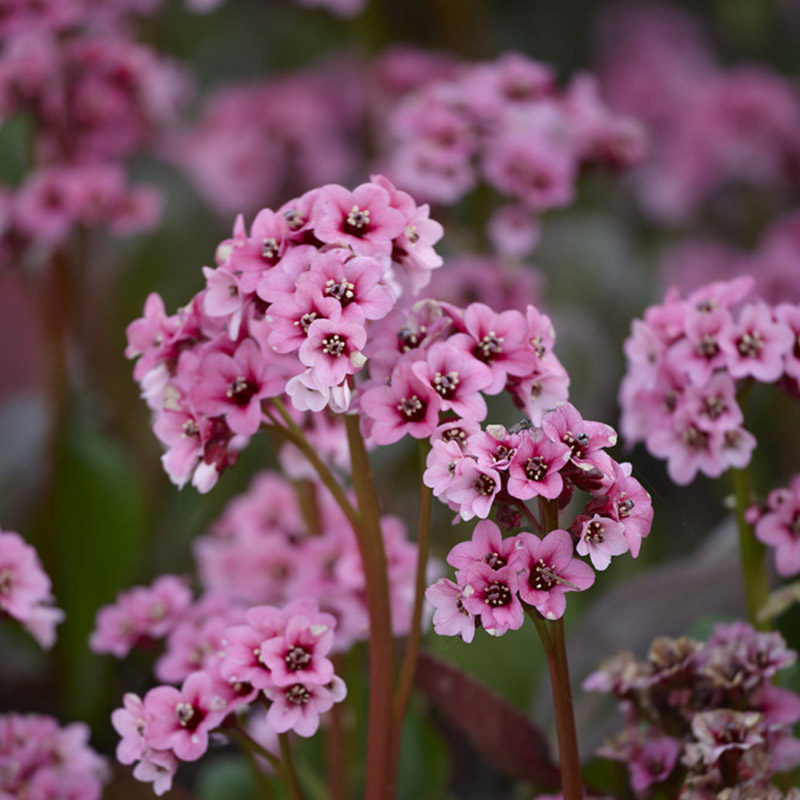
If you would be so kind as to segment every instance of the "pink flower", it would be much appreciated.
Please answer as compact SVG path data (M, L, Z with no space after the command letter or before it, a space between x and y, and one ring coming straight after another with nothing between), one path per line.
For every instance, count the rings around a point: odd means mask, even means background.
M206 672L194 672L186 678L180 690L170 686L160 686L150 690L144 698L144 706L147 716L146 741L150 747L160 750L171 750L181 761L193 761L199 759L205 752L208 746L208 734L222 721L228 710L224 699L215 693L211 677Z
M457 506L462 519L467 521L476 516L483 519L488 516L495 498L501 488L501 479L499 474L496 470L486 467L480 467L472 458L465 458L461 463L461 472L455 476L445 494L445 498Z
M783 372L784 356L793 349L795 339L790 328L785 323L776 321L770 307L763 302L747 304L741 311L738 321L728 330L728 335L722 338L720 345L728 357L727 366L728 371L733 378L742 378L750 376L761 382L769 383L777 380Z
M487 306L480 303L472 303L464 312L464 324L467 332L454 335L449 341L490 367L493 381L483 391L489 395L498 394L505 386L508 375L524 376L536 366L536 354L526 345L524 338L527 327L524 316L519 312L512 310L497 314Z
M486 365L447 342L437 342L427 352L427 360L415 362L412 367L415 374L430 385L440 396L443 410L451 410L462 417L479 421L485 418L487 411L486 403L480 392L488 387L492 380L492 373Z
M348 322L363 323L365 319L381 319L389 313L395 304L395 297L387 286L383 283L384 268L376 258L354 256L348 248L337 248L327 252L321 252L314 260L311 268L303 278L319 290L323 296L331 297L339 302L343 319Z
M55 626L64 619L64 612L51 606L53 598L50 592L51 584L50 579L44 571L34 548L26 543L18 533L0 531L0 611L21 622L44 648L49 648L55 643Z
M703 431L689 409L683 407L674 414L670 427L654 430L647 438L647 447L655 456L667 459L667 470L671 480L680 485L688 485L699 471L710 477L719 477L725 469L726 465L722 456L723 434L715 431Z
M482 626L492 635L502 635L508 631L520 629L524 622L524 611L517 595L517 574L513 565L507 565L495 569L490 563L477 562L468 568L460 579L462 583L462 604L467 611L476 616L480 616Z
M346 377L360 370L366 362L366 357L360 352L366 342L367 336L365 328L360 324L346 322L343 318L335 321L328 319L321 319L313 321L307 331L307 336L298 353L301 362L312 369L318 386L332 387L341 383Z
M476 563L485 563L494 569L498 569L506 565L515 549L515 538L504 539L499 528L494 522L487 520L481 520L475 527L470 541L458 543L449 552L446 561L461 573Z
M267 689L266 693L272 704L267 713L268 722L277 733L284 733L291 730L303 737L312 737L319 727L319 715L326 712L337 702L341 702L346 697L346 686L338 676L334 676L328 685L295 683L285 686Z
M606 569L610 563L612 556L619 555L627 551L629 547L624 531L623 525L613 519L595 514L590 518L584 519L581 524L579 538L575 551L580 555L589 555L594 568L601 571Z
M131 764L142 759L147 751L145 736L147 725L146 712L142 700L136 694L126 693L123 698L124 707L115 710L111 716L112 724L117 733L122 737L117 746L116 753L117 760L123 764Z
M280 636L274 637L263 642L260 647L260 658L271 671L271 678L276 686L284 687L295 683L328 685L334 677L333 664L326 656L333 644L335 621L331 615L318 615L310 617L297 615L290 618Z
M549 619L557 619L563 616L566 606L565 593L569 591L583 591L594 583L594 573L589 565L573 557L573 538L567 531L556 529L547 534L543 540L533 534L525 532L518 534L516 549L509 564L519 576L519 592L522 600L534 606L541 614Z
M434 631L439 635L452 636L458 636L466 643L472 642L475 634L475 618L464 606L463 601L462 588L446 578L440 578L436 583L428 587L425 593L426 600L436 609L433 616Z
M372 420L372 437L376 444L382 445L394 443L408 433L415 438L428 438L437 426L442 402L432 387L417 377L408 362L401 362L393 370L389 386L378 386L367 389L359 398L359 405L363 413Z
M404 233L406 221L403 215L390 205L390 196L386 189L374 183L362 184L352 192L339 185L324 186L319 191L314 208L315 223L314 232L318 239L326 243L340 243L352 246L357 255L391 254L392 240Z
M432 446L427 456L426 463L426 469L423 475L423 483L433 490L433 496L438 497L447 492L453 481L460 472L460 465L464 457L460 446L456 440L447 440L439 439L432 442Z
M560 495L564 485L560 470L570 460L571 450L567 444L559 441L553 441L546 437L541 428L525 433L519 446L509 466L508 492L514 497L524 500L539 496L552 500Z
M232 356L222 352L212 352L202 359L199 366L198 382L191 395L198 411L210 416L223 415L232 431L245 436L254 434L260 426L262 417L261 400L279 393L283 388L283 382L270 381L267 364L257 344L251 339L244 339Z

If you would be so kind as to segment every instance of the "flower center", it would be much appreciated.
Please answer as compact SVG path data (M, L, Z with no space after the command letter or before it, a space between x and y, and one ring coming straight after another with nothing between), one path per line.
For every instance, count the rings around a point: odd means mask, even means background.
M13 571L7 568L0 570L0 595L10 595L14 582L14 575Z
M697 354L707 359L710 359L717 355L719 351L719 347L715 339L710 334L705 334L700 339L697 345Z
M584 432L575 436L571 431L567 431L562 438L562 442L571 448L571 458L583 458L589 443L589 436Z
M409 422L420 422L425 417L425 406L417 395L413 395L409 398L402 398L398 404L397 408Z
M306 221L302 214L295 209L287 209L284 213L284 218L289 229L293 231L297 231L304 225Z
M257 390L257 386L242 376L238 376L230 382L225 395L237 405L242 406L246 406L255 394Z
M442 433L442 440L446 442L455 441L463 446L466 442L467 438L466 432L461 428L456 427L447 430Z
M268 261L274 262L278 260L279 254L279 246L277 240L271 237L269 238L264 238L262 242L262 258Z
M299 646L295 646L285 654L285 661L288 668L293 671L304 669L310 663L312 656L305 648Z
M484 335L474 350L474 354L480 361L487 362L494 360L503 352L502 344L505 337L498 337L494 331L490 331Z
M496 488L496 484L493 478L488 475L481 473L477 479L473 482L473 487L480 495L488 496L492 494Z
M545 563L542 558L538 562L531 570L529 580L529 584L534 590L543 591L548 591L559 581L558 577L550 566Z
M354 205L346 218L343 226L346 233L356 236L363 236L368 230L370 223L370 211L367 209L361 210L358 205Z
M399 347L401 352L407 352L420 346L421 341L424 337L426 329L423 325L417 332L407 326L399 330L397 335Z
M494 552L490 552L485 555L484 560L492 569L497 570L506 565L506 560L498 553Z
M540 481L544 480L549 467L542 456L534 456L527 460L524 467L524 471L527 478L532 481Z
M202 720L203 714L190 703L180 702L176 704L175 713L178 719L180 726L190 731L194 731L198 726Z
M433 381L434 389L445 399L449 399L453 397L458 386L459 382L459 377L457 371L451 371L445 374L437 372Z
M294 322L294 325L297 325L302 328L303 332L307 333L310 326L318 317L318 315L315 311L311 311L302 315L299 319Z
M311 695L307 688L301 684L295 684L290 687L286 694L286 699L291 703L298 705L305 705L310 699Z
M511 601L512 595L508 586L500 581L492 581L486 588L484 595L484 600L486 604L494 608L508 605Z
M764 343L758 331L745 332L737 342L737 348L740 354L745 357L756 358L764 347Z
M588 523L585 534L585 539L592 544L601 544L604 540L604 536L605 528L599 521L595 520Z
M617 503L617 510L619 518L621 519L629 517L632 510L635 505L635 501L631 498L625 497L625 493L623 491Z
M708 443L709 435L692 425L685 430L682 434L682 440L690 449L697 450L705 449Z
M703 412L711 419L717 419L722 416L727 409L726 403L723 397L719 396L710 396L703 399Z
M346 341L338 334L334 334L327 337L322 340L322 352L326 354L337 358L344 354L346 347Z
M184 422L182 427L183 435L189 437L195 437L199 436L200 431L198 423L193 419L189 419Z
M329 279L326 283L325 294L338 300L344 307L354 300L354 284L344 279L337 284L333 279Z

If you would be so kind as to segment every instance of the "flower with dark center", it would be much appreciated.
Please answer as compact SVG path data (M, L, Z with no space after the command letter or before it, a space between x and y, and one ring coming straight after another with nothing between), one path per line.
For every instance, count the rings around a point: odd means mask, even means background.
M286 693L286 699L291 703L298 705L304 705L309 702L311 695L307 688L301 684L295 684L290 687Z
M369 209L360 209L358 205L354 205L344 221L343 230L350 235L359 236L363 236L368 232L370 223L370 213Z
M311 662L312 656L305 648L299 646L295 646L285 654L285 660L289 669L295 671L303 669Z
M246 407L257 391L257 386L242 376L238 376L231 381L225 395L237 405Z

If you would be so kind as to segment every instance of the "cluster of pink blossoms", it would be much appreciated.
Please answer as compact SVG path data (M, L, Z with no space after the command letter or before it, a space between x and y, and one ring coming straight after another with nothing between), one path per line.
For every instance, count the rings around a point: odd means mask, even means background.
M774 555L776 572L782 577L789 577L800 573L800 475L794 475L788 487L775 489L768 494L763 506L753 506L746 512L746 519L754 528L755 535L761 542L775 549Z
M452 77L433 81L408 94L391 114L388 123L385 170L399 185L432 202L454 204L483 181L511 203L499 210L488 231L523 231L528 253L535 245L535 215L549 209L564 207L574 200L575 186L582 165L600 163L622 168L637 162L643 154L644 140L638 122L612 113L599 96L594 79L585 73L576 77L565 91L558 90L552 68L518 53L506 53L494 62L462 65ZM526 255L524 245L516 255ZM498 236L499 244L507 237Z
M532 419L539 420L544 411L567 397L569 377L552 350L554 335L550 319L530 305L525 312L510 310L498 313L483 303L472 303L464 309L433 301L424 301L413 308L411 313L382 328L367 351L370 358L370 381L365 383L357 402L362 415L362 428L368 433L370 441L379 445L391 444L407 434L415 438L430 439L443 421L464 420L468 427L474 427L487 416L486 398L507 391L516 405Z
M645 661L639 661L626 652L612 658L584 682L584 689L616 695L626 722L625 731L606 742L598 754L624 763L629 770L631 786L637 798L652 798L665 785L680 787L680 800L762 800L785 797L769 785L773 774L791 771L800 764L800 741L792 735L792 727L800 718L800 697L792 691L771 684L777 672L793 664L797 658L778 633L760 633L744 622L716 626L707 642L662 637L655 640ZM787 796L797 798L796 789Z
M64 612L52 605L54 599L51 593L51 582L42 565L34 548L26 543L18 533L0 531L0 617L7 616L20 621L43 648L50 648L56 640L55 628L64 618Z
M458 636L471 642L478 623L495 636L523 626L525 602L549 620L562 617L566 606L565 592L583 590L594 584L593 568L575 556L588 556L594 569L606 570L612 557L628 552L637 558L643 538L649 534L653 513L650 497L631 474L630 464L615 462L603 449L616 443L616 432L604 423L585 421L571 404L565 402L543 416L540 426L529 425L513 433L498 425L490 425L482 432L477 424L462 421L443 424L435 433L423 481L464 520L481 517L470 541L457 544L446 559L457 570L455 583L444 577L428 589L426 597L437 608L433 622L437 634ZM535 518L525 505L528 500L554 501L561 509L568 505L577 487L592 497L567 530L556 528L543 537L525 531L504 539L499 526L487 519L491 511L506 530L522 526L523 514L540 533L545 530L544 520Z
M176 66L157 55L155 51L133 41L110 3L105 13L97 13L93 3L59 2L54 4L18 2L3 11L4 42L0 57L0 122L26 115L34 124L33 167L18 186L0 185L0 256L10 261L24 253L40 254L61 246L75 226L108 226L119 235L153 226L160 211L160 197L152 186L129 187L123 162L149 144L160 127L172 121L186 90L186 78Z
M326 62L325 66L259 81L222 87L205 98L200 117L192 126L169 135L164 148L165 155L184 171L210 206L225 214L259 208L269 199L278 198L286 186L313 186L344 179L355 172L358 157L354 143L363 124L363 98L358 90L343 99L339 88L356 80L349 65Z
M217 247L217 269L205 268L206 286L180 313L168 317L158 294L147 299L144 317L128 326L128 357L139 357L134 373L154 414L154 431L168 449L163 463L172 480L180 487L190 480L201 491L209 491L220 473L267 419L261 401L286 394L296 411L346 411L351 405L352 377L361 371L367 360L368 339L375 341L374 325L393 311L405 288L415 292L427 285L431 271L443 262L431 246L443 235L441 226L429 218L427 205L421 206L380 176L352 191L332 184L308 192L277 210L262 209L248 232L240 216L231 238Z
M164 682L180 682L195 670L207 667L221 648L224 628L240 622L247 607L266 604L281 606L300 596L312 598L338 621L333 648L341 653L368 636L369 622L365 598L365 578L355 536L337 504L321 484L305 480L314 510L313 520L305 517L294 486L278 473L262 472L255 477L248 492L233 499L209 533L196 539L194 549L202 596L195 602L185 580L170 575L159 578L149 587L138 587L119 594L115 603L99 610L89 646L96 652L123 658L134 647L149 647L164 639L165 649L155 663L155 675ZM417 548L407 537L405 526L398 517L383 515L381 525L387 557L393 631L399 637L408 632L412 607Z
M599 38L598 74L604 94L615 111L632 115L644 123L652 143L651 155L633 177L643 208L660 222L684 223L722 190L741 183L769 191L772 197L784 197L800 183L800 145L796 134L800 121L800 95L790 81L760 65L723 66L717 63L709 42L695 18L671 4L648 4L644 8L630 2L615 14L604 8Z
M133 775L140 780L153 783L156 794L162 794L169 789L180 761L198 760L208 749L210 734L219 729L238 726L237 716L256 701L268 705L266 723L274 735L292 730L303 737L313 736L319 726L320 716L347 695L344 683L334 672L333 664L327 656L333 645L336 620L332 615L320 612L315 600L297 599L280 608L269 606L255 606L245 611L240 625L228 625L222 632L221 646L204 668L187 675L180 687L158 686L148 691L143 699L132 693L125 694L123 707L112 712L112 723L122 738L117 747L117 759L124 764L136 764Z
M627 371L620 388L621 429L628 442L645 441L649 452L666 460L670 478L682 486L691 482L698 471L715 478L731 467L742 468L748 464L756 441L743 426L743 413L737 401L737 382L744 380L771 383L781 380L783 385L796 392L800 371L800 352L797 345L800 328L800 306L785 303L772 307L760 299L745 303L754 281L748 277L713 283L691 292L685 300L674 290L669 291L663 305L647 308L643 320L633 320L631 337L626 341Z
M82 723L73 723L61 728L55 719L42 715L0 714L0 797L6 800L29 798L33 800L99 800L103 793L103 785L109 776L106 762L88 745L89 727Z

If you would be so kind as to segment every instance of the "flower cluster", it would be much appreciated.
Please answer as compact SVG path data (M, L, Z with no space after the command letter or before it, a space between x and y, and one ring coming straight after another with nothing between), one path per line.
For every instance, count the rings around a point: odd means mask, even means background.
M0 716L0 798L51 798L55 800L99 800L103 793L103 785L108 778L106 762L88 745L89 727L82 723L74 723L61 727L55 719L43 715L8 713Z
M54 599L51 593L51 582L42 565L34 548L26 543L18 533L0 531L0 617L8 616L21 622L43 648L50 648L56 640L55 628L64 618L64 612L52 605Z
M297 599L282 607L256 606L245 611L241 624L227 626L222 632L220 646L203 669L190 673L179 686L158 686L148 691L143 699L132 693L125 694L123 707L112 712L112 723L122 738L117 747L117 759L124 764L136 764L133 775L140 780L153 783L155 792L161 794L168 790L180 761L198 760L208 749L210 732L237 726L236 716L252 703L259 702L268 705L266 722L276 735L292 730L301 736L310 737L318 730L320 715L345 698L346 689L327 656L333 645L336 620L332 615L320 612L315 600Z
M663 637L655 640L645 661L636 660L630 653L622 653L607 662L583 684L585 689L613 694L619 699L627 728L603 746L600 755L627 764L632 788L638 797L646 798L666 783L680 789L681 800L716 800L720 798L771 798L769 782L774 773L789 771L800 764L800 741L792 736L791 726L800 719L800 698L794 692L771 685L774 674L795 662L796 652L788 650L780 634L758 632L746 623L718 624L705 644L685 637L670 639Z
M89 645L96 652L123 658L133 647L147 647L163 639L166 648L155 664L156 677L165 682L180 682L197 669L206 668L222 645L222 633L227 626L240 623L247 607L266 604L284 605L296 597L310 597L337 620L333 649L341 653L368 636L369 622L365 599L365 577L354 534L338 506L323 485L304 479L306 501L301 508L294 485L276 473L264 471L255 477L248 492L235 498L207 534L196 539L194 549L202 596L195 602L183 579L167 575L156 580L151 587L139 587L120 593L115 603L100 609ZM398 517L384 515L380 521L389 565L389 585L394 634L402 637L409 629L417 551L416 546L408 540L404 524Z
M615 15L604 11L598 67L600 82L612 108L643 120L652 142L652 155L633 176L644 210L661 222L682 223L692 219L697 210L723 189L739 183L755 186L780 197L798 185L800 146L795 132L800 124L800 96L788 80L762 66L726 67L718 64L696 20L671 4L649 4L643 9L630 4Z
M783 577L789 577L800 573L800 475L794 475L788 487L775 489L768 494L763 506L753 506L746 512L746 519L753 526L756 538L765 544L775 549L774 554L776 572Z
M129 187L123 162L149 144L158 129L172 121L186 91L186 78L176 65L161 58L153 49L132 41L114 13L95 14L95 4L65 3L16 3L4 12L3 25L7 30L0 58L0 121L26 116L34 125L33 162L19 185L0 185L0 255L10 258L29 252L36 254L62 246L75 225L90 227L106 225L119 235L153 226L160 211L160 197L151 186Z
M277 210L262 209L248 232L241 217L237 219L232 238L222 243L216 251L217 269L205 268L206 287L177 315L167 316L159 295L149 295L143 318L129 325L127 356L139 358L134 373L154 414L154 431L168 449L162 461L171 479L180 487L190 480L201 491L209 490L226 467L266 419L261 401L286 394L297 411L346 410L350 407L352 378L365 364L369 327L393 311L405 287L417 291L428 283L431 271L443 263L432 247L442 234L441 226L429 218L427 205L420 206L381 176L352 190L332 184L308 192Z
M796 388L800 367L797 339L800 328L800 307L786 303L773 307L760 300L743 303L752 287L752 278L746 277L704 285L683 299L672 289L662 305L647 308L643 320L633 320L631 337L626 341L627 371L620 388L621 429L628 442L644 441L653 455L666 459L669 477L678 484L689 484L698 472L717 478L729 467L743 468L749 462L756 438L743 427L743 414L737 399L737 381L774 382L782 378L784 383Z
M653 513L650 498L631 473L630 464L616 462L603 450L616 442L616 433L608 425L583 420L572 404L564 403L544 414L540 426L528 425L513 433L496 424L471 432L459 423L446 423L434 434L423 481L464 520L481 517L470 542L457 544L446 559L456 570L456 583L444 578L428 589L427 598L437 609L433 619L436 633L459 636L470 642L478 622L495 636L523 625L523 601L551 620L564 616L566 592L586 589L595 581L592 567L574 556L588 556L595 569L606 570L612 557L628 552L637 558L643 538L649 534ZM519 527L524 517L541 533L547 529L544 520L537 520L525 503L535 498L563 509L578 488L589 493L591 498L567 530L554 528L543 537L525 531L504 539L498 525L486 519L493 508L497 519L506 529Z
M415 438L431 438L440 423L441 413L450 425L460 418L471 433L488 414L484 395L493 396L508 391L516 405L534 420L539 420L544 410L566 398L569 380L566 372L552 350L554 334L549 318L530 305L524 313L514 310L497 313L483 303L473 303L463 309L447 304L428 301L418 305L402 319L387 320L367 351L371 365L369 382L364 384L357 402L362 415L362 425L374 443L380 445L393 443L407 434Z
M505 229L508 216L529 219L547 209L564 207L573 201L579 169L588 163L603 163L625 168L639 160L643 151L643 136L637 122L612 113L601 99L592 76L579 74L565 91L558 90L553 69L518 53L506 53L494 62L463 65L453 77L432 81L406 96L388 119L386 171L396 182L428 200L449 205L458 202L482 180L511 203L489 227Z
M338 89L344 84L358 83L346 64L327 63L308 70L271 78L267 81L232 85L218 90L205 97L199 120L190 127L169 135L164 148L165 155L184 171L208 204L224 214L260 208L266 200L279 197L286 187L307 187L344 179L354 172L357 154L353 144L363 121L363 100L357 90L344 103Z

